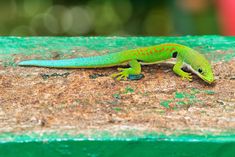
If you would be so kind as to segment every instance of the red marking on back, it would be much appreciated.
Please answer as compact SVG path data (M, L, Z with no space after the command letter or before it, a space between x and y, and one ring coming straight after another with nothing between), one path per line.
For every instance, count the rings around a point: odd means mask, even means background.
M164 46L163 48L158 52L163 52L164 50Z
M158 52L158 50L155 46L154 48L154 52Z
M140 49L137 49L136 51L136 55L140 55Z
M176 50L173 46L170 51L172 51Z

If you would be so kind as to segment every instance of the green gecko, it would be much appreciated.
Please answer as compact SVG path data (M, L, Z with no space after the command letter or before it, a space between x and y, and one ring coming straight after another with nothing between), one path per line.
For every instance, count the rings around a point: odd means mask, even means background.
M17 64L23 66L35 66L55 68L99 68L116 66L125 64L129 64L131 66L128 68L117 68L120 72L110 75L118 80L125 80L131 75L139 75L141 72L141 64L152 64L156 63L163 62L172 58L176 61L174 66L173 71L184 79L192 81L192 75L186 72L181 69L184 65L188 67L197 75L202 79L208 83L214 82L214 77L212 69L210 64L206 58L201 54L195 50L186 46L178 44L172 43L159 44L159 45L139 48L99 56L95 56L89 57L79 58L60 60L33 60L23 61Z

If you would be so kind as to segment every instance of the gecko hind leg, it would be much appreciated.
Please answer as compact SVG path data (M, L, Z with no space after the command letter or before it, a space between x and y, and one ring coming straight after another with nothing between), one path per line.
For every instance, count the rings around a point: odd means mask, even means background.
M131 75L139 75L141 72L141 67L140 63L136 60L132 60L129 62L130 68L117 68L119 69L117 70L122 72L112 74L111 77L116 78L118 80L127 80L127 78Z

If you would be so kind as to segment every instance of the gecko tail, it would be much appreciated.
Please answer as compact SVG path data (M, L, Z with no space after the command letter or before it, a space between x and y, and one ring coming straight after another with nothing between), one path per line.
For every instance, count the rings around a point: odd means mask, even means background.
M110 55L98 56L79 58L70 59L58 60L29 60L23 61L18 63L19 66L34 66L40 67L59 68L92 68L107 67L116 65L121 62L120 61L120 60L113 56L113 54Z
M27 61L22 61L17 64L17 65L22 66L35 66L39 64L42 64L42 60L25 60Z
M21 66L31 66L46 67L56 67L54 68L59 67L57 68L62 67L64 67L65 68L69 66L71 66L71 62L67 61L65 63L65 60L57 61L59 60L27 60L25 61L19 62L18 65ZM68 64L69 62L70 64L70 65Z
M29 60L23 61L18 63L19 66L32 66L41 67L58 68L80 68L84 67L91 66L89 63L91 62L84 62L84 59L76 58L77 59L73 59L57 60Z

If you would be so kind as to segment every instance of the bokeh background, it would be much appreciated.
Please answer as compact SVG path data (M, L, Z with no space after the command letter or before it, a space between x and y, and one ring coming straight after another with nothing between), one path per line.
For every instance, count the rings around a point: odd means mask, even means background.
M229 35L235 35L235 0L69 0L2 0L0 3L0 35L29 36L94 36L98 35L105 36L111 35L124 36L169 36L192 35L206 35L210 34Z

